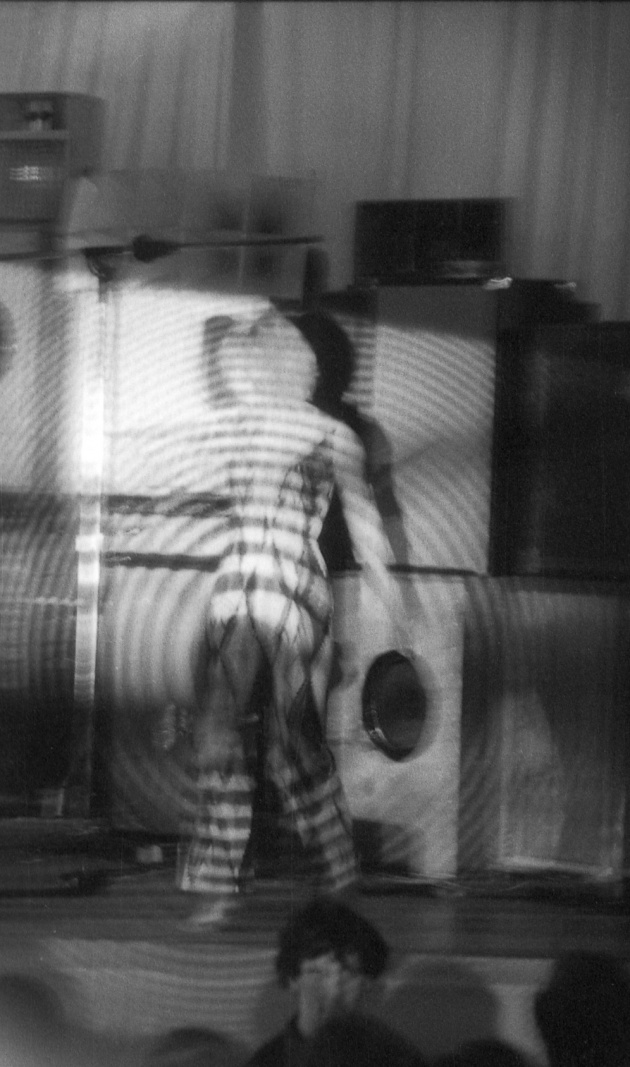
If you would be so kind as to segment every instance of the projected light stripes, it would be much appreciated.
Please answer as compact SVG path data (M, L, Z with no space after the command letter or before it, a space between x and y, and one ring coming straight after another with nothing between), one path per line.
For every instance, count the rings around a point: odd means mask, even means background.
M466 337L467 323L460 320L449 333L417 325L400 328L389 325L379 325L374 390L374 413L392 442L394 475L409 537L411 561L417 566L451 568L484 572L487 566L492 426L494 395L494 341L490 327L483 337Z
M261 996L266 985L276 991L271 1011L279 1027L283 1009L289 1006L277 988L274 967L275 950L274 938L277 926L286 920L291 904L287 900L286 911L273 915L273 927L264 932L264 944L256 945L256 930L249 930L246 944L223 943L211 945L212 967L208 965L209 946L190 939L186 945L145 940L125 941L51 939L47 948L51 962L63 976L81 973L85 1015L101 1030L153 1037L181 1025L214 1027L220 1033L232 1035L236 1048L243 1053L236 1041L247 1051L259 1042ZM142 921L136 901L134 912L134 926ZM268 1031L270 1020L265 1019L264 1032Z
M479 575L466 580L461 598L442 592L419 572L425 614L415 619L411 642L428 652L447 717L435 746L420 754L417 773L406 763L368 803L364 771L373 753L362 734L340 739L347 783L374 816L392 821L384 852L393 861L409 852L410 795L421 795L416 858L428 847L432 870L452 872L456 848L462 865L487 866L539 850L525 804L513 800L518 789L547 824L546 854L558 857L567 795L593 812L581 859L618 869L621 791L616 732L629 687L619 654L617 618L611 606L596 609L597 598L552 608L543 587L518 596L486 578L494 388L494 295L477 293L378 293L376 321L338 311L360 349L351 396L379 421L392 447L394 485L410 546L411 568ZM250 325L268 303L256 297L136 288L122 284L112 300L111 362L105 369L104 482L96 692L98 712L111 728L111 749L98 755L106 760L116 820L122 825L176 831L192 817L195 793L182 711L194 701L205 604L211 595L214 566L225 537L226 500L212 491L216 455L210 462L208 426L215 426L219 402L208 360L207 319L224 315ZM0 369L2 515L0 569L0 697L43 742L53 739L55 756L32 757L32 780L62 782L68 770L67 737L72 733L77 595L77 507L80 425L85 412L80 367L85 349L97 343L97 293L55 293L34 267L0 264L0 302L11 314L16 342ZM569 714L566 693L573 694L579 722L574 774L560 783L535 691ZM552 764L538 797L515 762L521 750L531 765L537 747ZM170 715L180 719L178 747L163 747ZM456 624L466 610L464 665L457 659ZM465 691L460 776L457 768L461 681ZM357 617L341 601L342 623L352 629ZM351 716L352 696L348 687L339 691ZM459 790L459 842L453 840ZM563 840L564 858L581 854ZM408 773L426 776L410 790ZM300 426L285 426L287 435L302 433ZM583 661L568 650L573 639Z
M2 444L0 451L0 482L4 489L33 487L37 453L43 444L39 428L42 402L46 399L38 392L39 349L42 300L44 295L42 278L37 266L30 264L26 266L0 263L0 305L2 309L3 346L6 336L9 346L8 350L3 347L0 382L0 428Z

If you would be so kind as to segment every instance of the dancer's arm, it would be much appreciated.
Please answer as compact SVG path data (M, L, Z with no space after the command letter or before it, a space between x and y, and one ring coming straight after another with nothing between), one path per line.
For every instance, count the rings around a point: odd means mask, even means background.
M404 604L399 588L389 569L394 560L381 518L375 504L373 494L364 477L364 455L362 445L358 438L345 424L337 423L333 435L333 460L336 478L355 557L362 568L362 576L383 610L387 613L396 643L404 641L406 632Z

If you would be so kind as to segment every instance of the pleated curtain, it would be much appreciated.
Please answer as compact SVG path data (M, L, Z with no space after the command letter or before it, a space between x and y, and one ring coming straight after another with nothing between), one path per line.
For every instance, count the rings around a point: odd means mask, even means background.
M580 297L598 303L604 318L627 318L630 313L630 67L626 62L630 31L630 6L621 3L539 2L251 2L135 2L1 3L0 8L0 91L77 92L102 96L107 107L102 160L103 170L152 168L194 170L227 168L295 177L318 175L323 183L319 217L331 256L331 284L341 287L351 281L354 202L363 198L503 197L509 199L508 268L516 276L576 280Z

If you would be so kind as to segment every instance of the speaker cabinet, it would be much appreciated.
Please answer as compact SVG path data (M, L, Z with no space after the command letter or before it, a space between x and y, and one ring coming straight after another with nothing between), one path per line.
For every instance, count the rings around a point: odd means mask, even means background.
M419 742L407 757L395 760L375 744L363 721L363 696L368 673L376 659L391 650L391 638L379 622L382 613L364 588L359 574L335 577L335 636L341 650L341 679L332 692L328 707L328 734L357 829L357 841L364 868L396 872L421 878L438 879L455 875L457 864L457 819L459 795L461 684L463 637L463 582L445 577L400 575L397 579L409 608L409 657L414 664L427 694L426 716Z
M505 441L502 435L504 410L519 402L519 382L513 383L512 350L524 352L538 324L561 321L574 324L587 321L594 310L576 299L573 287L562 282L516 279L504 289L479 284L406 286L383 286L325 295L321 303L355 336L360 356L352 391L356 404L378 422L390 445L392 485L402 514L408 549L396 562L418 566L486 572L492 557L492 566L500 570L502 500L510 507L518 488L501 463ZM362 337L355 331L361 323Z
M627 599L612 589L593 592L591 584L514 578L491 579L467 578L463 675L459 858L460 871L572 871L603 879L618 879L622 872L627 772L627 709L630 696Z
M72 500L43 494L4 492L0 517L1 556L0 561L0 773L1 777L0 816L65 815L65 788L71 773L81 734L74 711L74 678L77 584L75 544L78 528L77 510Z
M66 419L69 414L67 390L67 307L53 294L51 276L34 263L0 263L0 610L0 816L62 814L63 793L80 739L74 704L74 677L77 592L76 541L78 526L76 499L60 491L63 460L69 458Z
M630 461L630 326L626 323L559 323L540 326L529 333L507 332L499 338L493 462L493 485L491 531L491 568L494 573L620 578L630 574L630 492L627 474Z
M41 388L40 379L42 372L42 322L46 296L44 272L35 264L0 263L0 442L0 478L3 488L25 490L34 488L41 460L50 447L50 439L46 440L44 427L54 422L55 405Z
M357 203L355 218L354 279L356 285L416 285L450 280L468 281L487 277L500 270L504 255L505 201L490 199L361 201Z
M372 412L391 443L393 476L408 543L408 561L412 566L481 571L487 570L496 346L497 293L478 285L385 286L377 289L375 365L372 376Z
M84 294L62 292L57 274L35 262L2 263L0 269L0 540L0 732L2 802L4 813L85 815L89 806L91 708L84 698L91 681L85 639L86 623L96 625L96 613L87 621L86 603L94 589L94 559L86 585L80 586L81 553L77 551L81 527L81 427L90 417L84 371L86 353L98 353L99 302L95 293L85 304ZM53 809L45 808L54 793Z

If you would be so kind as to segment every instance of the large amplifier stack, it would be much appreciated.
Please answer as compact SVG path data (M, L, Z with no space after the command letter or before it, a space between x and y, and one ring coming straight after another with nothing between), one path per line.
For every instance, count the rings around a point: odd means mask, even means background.
M410 556L398 579L416 587L419 607L410 636L411 653L428 681L429 711L422 737L414 752L395 762L371 748L360 729L361 693L375 655L386 648L354 649L340 594L339 641L349 643L347 676L333 698L333 738L354 813L376 825L380 859L395 858L423 877L564 873L618 882L627 863L629 831L625 811L627 771L626 710L630 692L627 658L627 582L630 572L630 500L627 475L630 457L630 322L600 322L598 308L580 297L578 285L563 279L512 278L508 266L509 205L496 201L390 201L357 204L354 278L358 292L371 292L375 335L371 409L391 441L393 478L406 528ZM354 579L339 578L342 594Z

